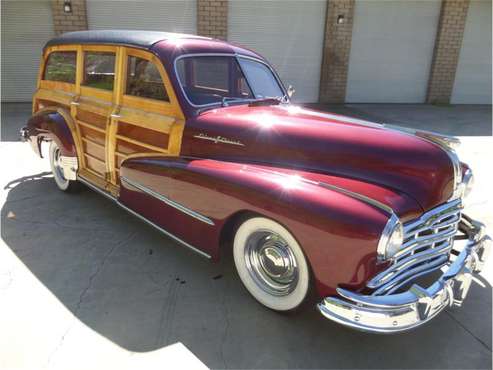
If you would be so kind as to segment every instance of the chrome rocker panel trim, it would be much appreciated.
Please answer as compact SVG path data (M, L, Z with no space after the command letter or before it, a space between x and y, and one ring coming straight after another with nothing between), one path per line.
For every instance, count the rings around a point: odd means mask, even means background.
M189 208L184 206L153 190L147 187L129 179L121 175L120 180L137 189L153 197L174 208L192 217L209 225L213 226L214 222L209 218Z
M201 256L211 260L211 255L210 255L195 247L171 233L136 212L129 208L123 204L110 194L95 186L92 183L80 176L76 179L91 189L104 196L110 200L114 202L120 207L131 214L135 216L170 238L200 255Z
M211 256L210 255L191 245L173 234L162 228L148 219L117 201L116 203L122 208L131 214L135 216L156 229L170 238L200 255L210 260Z
M338 297L327 297L317 306L322 315L329 319L351 328L374 333L393 333L405 331L418 327L429 321L446 308L452 306L461 306L467 295L471 282L473 273L480 273L491 249L492 241L490 237L486 235L484 226L478 222L471 221L466 215L461 223L469 237L467 244L439 279L426 290L415 283L407 292L380 296L358 294L341 288L337 289Z

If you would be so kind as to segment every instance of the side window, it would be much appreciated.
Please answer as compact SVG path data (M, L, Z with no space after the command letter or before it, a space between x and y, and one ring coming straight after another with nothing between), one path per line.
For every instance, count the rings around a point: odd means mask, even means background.
M43 80L59 81L74 84L76 76L76 51L65 51L63 52L53 52L49 55L44 72Z
M82 85L95 88L113 91L115 72L115 54L108 52L90 52L84 52L84 75Z
M147 60L133 56L128 56L127 71L126 90L124 94L164 101L170 101L157 67L151 62Z

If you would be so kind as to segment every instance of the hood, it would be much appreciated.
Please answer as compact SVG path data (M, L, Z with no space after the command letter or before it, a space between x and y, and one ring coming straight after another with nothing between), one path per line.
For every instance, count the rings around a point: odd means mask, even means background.
M402 194L411 199L420 212L428 210L448 200L453 193L454 181L454 167L448 155L441 147L425 139L403 132L386 128L382 125L333 114L329 114L290 105L258 106L241 105L210 110L186 122L182 150L182 155L271 166L357 180ZM377 199L382 192L375 192L374 199L392 207L388 199ZM393 208L398 215L405 210ZM366 195L372 197L372 190Z

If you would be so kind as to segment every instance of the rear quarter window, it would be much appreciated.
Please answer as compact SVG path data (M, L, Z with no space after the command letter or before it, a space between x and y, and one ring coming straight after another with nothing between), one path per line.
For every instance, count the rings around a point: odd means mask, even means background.
M76 76L76 51L65 51L61 52L51 52L47 60L43 78L44 80L57 81L69 83L74 84Z

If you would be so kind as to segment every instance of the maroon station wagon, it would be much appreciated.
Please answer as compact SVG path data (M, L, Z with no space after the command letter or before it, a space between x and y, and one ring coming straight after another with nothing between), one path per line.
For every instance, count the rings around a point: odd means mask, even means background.
M43 140L50 143L48 155L57 187L69 192L82 183L99 192L170 237L203 256L216 262L224 252L231 251L241 282L256 300L273 311L293 311L316 294L318 311L328 319L353 328L371 332L394 333L421 326L449 306L460 306L467 294L473 274L481 271L491 244L483 225L463 214L463 199L469 194L473 180L470 168L459 160L454 150L459 140L430 132L410 130L307 109L290 103L291 88L287 90L270 64L257 53L222 41L197 36L157 32L108 30L72 32L53 39L45 45L33 107L33 115L20 133L40 157Z

